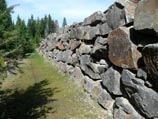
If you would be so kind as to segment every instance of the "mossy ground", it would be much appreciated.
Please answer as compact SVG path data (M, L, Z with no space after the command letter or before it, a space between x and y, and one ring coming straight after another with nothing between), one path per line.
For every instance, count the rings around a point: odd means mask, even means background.
M5 117L12 119L111 119L106 116L105 111L99 106L85 93L81 87L77 87L69 77L65 75L60 73L49 63L36 53L33 53L26 59L22 61L24 63L19 66L20 72L17 70L15 75L10 75L3 84L2 89L10 93L2 95L2 100L4 115L8 115Z

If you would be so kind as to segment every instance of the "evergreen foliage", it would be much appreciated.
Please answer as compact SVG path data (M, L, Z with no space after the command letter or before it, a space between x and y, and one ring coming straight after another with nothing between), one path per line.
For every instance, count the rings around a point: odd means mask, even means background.
M64 16L62 27L68 26L67 25L67 21L65 17Z
M20 16L17 17L17 20L15 24L12 21L11 13L15 6L7 7L6 1L4 0L0 0L0 80L5 77L8 66L12 60L16 61L15 60L23 58L26 54L33 52L40 42L42 38L45 38L48 34L52 33L57 32L58 28L59 28L58 21L56 20L52 20L51 15L45 15L45 17L40 19L40 18L35 19L33 15L28 19L27 23L26 25L25 21L20 18Z

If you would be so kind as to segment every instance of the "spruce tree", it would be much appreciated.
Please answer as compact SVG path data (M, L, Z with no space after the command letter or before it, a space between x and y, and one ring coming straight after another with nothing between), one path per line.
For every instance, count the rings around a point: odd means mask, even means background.
M59 25L58 20L55 20L55 32L57 32L59 28Z
M64 17L63 21L62 26L63 27L67 26L67 21L65 17Z

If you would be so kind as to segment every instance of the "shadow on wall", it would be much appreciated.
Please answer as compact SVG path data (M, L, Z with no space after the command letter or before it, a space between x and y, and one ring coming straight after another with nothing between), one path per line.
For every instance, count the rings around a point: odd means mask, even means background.
M34 86L29 87L24 91L19 91L17 90L12 93L10 91L4 92L0 94L0 119L36 119L42 117L43 117L48 113L50 112L53 113L55 112L53 107L52 106L54 101L58 101L55 99L50 99L54 94L58 92L57 89L58 88L46 88L47 84L48 86L48 82L49 81L45 80L43 81L42 81L33 85Z

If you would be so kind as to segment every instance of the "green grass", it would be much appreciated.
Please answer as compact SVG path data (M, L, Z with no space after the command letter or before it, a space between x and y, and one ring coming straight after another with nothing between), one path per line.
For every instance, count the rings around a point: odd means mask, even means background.
M21 64L19 70L15 71L16 75L10 75L3 84L2 87L5 93L0 95L1 100L0 103L0 119L101 119L98 117L104 117L107 119L103 111L97 104L88 98L90 97L86 95L81 88L75 86L72 80L71 80L65 75L60 73L49 63L36 53L32 53L27 59L23 60L23 64Z

